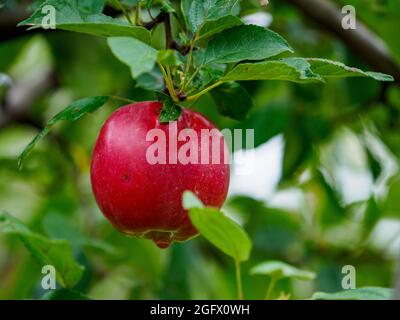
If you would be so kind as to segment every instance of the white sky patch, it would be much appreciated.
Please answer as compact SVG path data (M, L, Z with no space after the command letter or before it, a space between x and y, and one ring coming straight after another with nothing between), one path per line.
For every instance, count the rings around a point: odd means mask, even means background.
M342 197L345 204L350 204L355 202L368 200L370 198L373 186L373 182L372 177L367 170L355 170L351 168L342 166L336 169L336 177L338 181L340 181Z
M243 195L264 201L273 194L279 181L281 174L281 166L283 154L283 138L281 135L274 138L254 149L254 154L251 158L251 162L252 170L245 174L237 174L238 168L235 169L235 164L232 165L232 171L229 196L238 195ZM238 155L242 157L241 153L247 153L252 151L242 151L244 150L235 152L234 157Z
M266 27L270 26L273 20L273 18L271 14L266 12L258 12L256 13L244 16L242 19L246 24L250 24L257 25L262 27Z
M395 257L400 257L400 221L395 219L382 219L375 228L370 238L371 243L379 250L383 250L387 252L391 255Z
M268 204L270 207L279 208L285 209L289 211L299 211L303 207L305 199L304 194L300 189L294 188L290 188L274 193L268 200Z

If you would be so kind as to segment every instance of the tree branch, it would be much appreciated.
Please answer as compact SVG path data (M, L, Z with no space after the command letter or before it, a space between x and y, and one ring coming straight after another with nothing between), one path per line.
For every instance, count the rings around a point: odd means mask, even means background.
M0 37L0 41L9 40L27 33L24 28L17 28L16 25L20 22L29 17L29 13L21 6L17 6L14 10L10 11L4 9L0 9L0 31L1 29Z
M159 14L153 19L149 22L148 22L143 25L146 29L151 30L157 25L164 22L166 17L169 14L165 12L162 12Z
M4 102L0 104L0 128L4 127L8 124L12 122L26 123L35 127L41 127L41 124L34 119L32 119L28 116L30 108L35 101L44 94L57 85L57 81L53 70L48 70L43 72L32 80L16 83L9 89L5 97Z
M285 0L299 9L309 18L326 30L332 33L342 40L351 50L365 61L369 65L374 69L394 76L398 85L400 82L400 69L390 53L384 42L364 25L359 19L357 22L357 29L352 29L346 30L342 28L342 20L343 16L340 10L328 0Z
M164 20L166 43L166 48L170 48L169 49L173 48L174 44L174 40L172 34L171 23L170 16L171 15L167 14Z

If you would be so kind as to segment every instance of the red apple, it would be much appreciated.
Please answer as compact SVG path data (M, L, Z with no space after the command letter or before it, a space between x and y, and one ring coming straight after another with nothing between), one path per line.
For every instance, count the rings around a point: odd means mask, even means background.
M186 210L182 207L182 194L186 189L194 192L205 205L220 208L225 201L229 184L229 165L224 160L224 154L228 152L223 136L219 136L222 147L219 152L220 163L211 162L211 142L208 150L200 142L202 129L217 130L213 124L202 115L192 110L184 109L176 123L160 123L159 116L162 107L161 103L152 101L131 104L119 109L112 114L102 127L95 146L91 166L91 179L94 195L101 210L114 226L123 233L153 240L160 248L166 248L174 241L184 241L196 235L198 231L192 226ZM189 138L177 142L177 150L186 144L185 155L188 149L199 152L198 163L183 164L179 161L165 164L161 163L152 164L148 159L149 147L160 141L156 139L149 141L148 133L153 129L161 129L157 131L166 135L166 159L174 158L177 151L168 144L177 138L172 134L173 124L179 133L184 129L191 129L199 136L199 143ZM205 151L209 151L210 157L209 164L201 164L200 154ZM159 151L154 154L160 156Z

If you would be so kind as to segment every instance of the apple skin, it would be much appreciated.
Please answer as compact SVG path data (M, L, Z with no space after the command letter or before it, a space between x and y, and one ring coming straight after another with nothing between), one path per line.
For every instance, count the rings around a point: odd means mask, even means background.
M169 129L170 123L160 123L158 118L162 107L161 103L153 101L148 101L128 105L118 109L107 119L100 132L94 149L91 165L91 178L92 188L97 202L102 212L115 228L126 234L153 240L161 248L166 248L174 241L184 241L194 236L198 233L191 223L186 210L182 206L182 194L186 189L194 192L205 205L220 208L226 199L229 185L230 165L223 162L223 153L228 151L226 144L222 136L220 140L222 146L220 150L222 161L218 164L191 164L183 164L179 162L175 164L150 164L146 158L146 149L155 142L146 140L146 135L150 129L160 129L164 131L167 139L167 160L169 149ZM178 134L182 129L189 128L194 129L200 138L201 129L216 129L214 125L202 115L192 110L184 109L177 122ZM187 142L177 141L178 148ZM198 149L200 155L201 144Z

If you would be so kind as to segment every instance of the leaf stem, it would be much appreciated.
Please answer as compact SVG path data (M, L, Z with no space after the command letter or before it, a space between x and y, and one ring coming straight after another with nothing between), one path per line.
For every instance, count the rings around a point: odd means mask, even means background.
M121 101L131 103L135 103L136 101L126 98L112 95L112 96L109 97L112 98L112 99Z
M272 276L269 284L268 287L265 300L271 300L271 296L276 283L277 282L277 278L274 276Z
M240 263L238 259L235 259L236 276L237 288L238 300L243 300L243 290L242 285L241 274Z
M167 72L164 67L161 63L157 62L158 65L164 77L168 90L169 93L172 99L176 102L180 101L179 100L176 95L170 72L169 68L167 68Z
M120 9L123 13L126 18L131 25L135 25L129 15L122 3L121 4L120 0L115 0Z
M138 1L135 14L135 20L136 24L140 26L142 25L141 22L141 5L140 1Z
M198 67L200 68L196 68L196 69L188 80L185 85L182 89L181 91L184 92L185 90L191 83L197 74L200 70L202 68Z
M187 100L195 100L199 98L206 93L218 86L224 83L225 82L220 80L209 86L204 89L196 94L195 94L191 96L187 97Z
M191 41L191 43L188 55L187 62L185 68L184 75L185 75L180 91L183 92L186 88L186 87L190 82L192 80L192 76L189 81L186 81L190 68L192 62L192 58L194 46L196 41L197 41L197 33L196 33ZM194 75L196 73L195 71Z
M147 12L149 16L151 19L152 20L154 20L154 18L151 12L150 7L147 7Z

